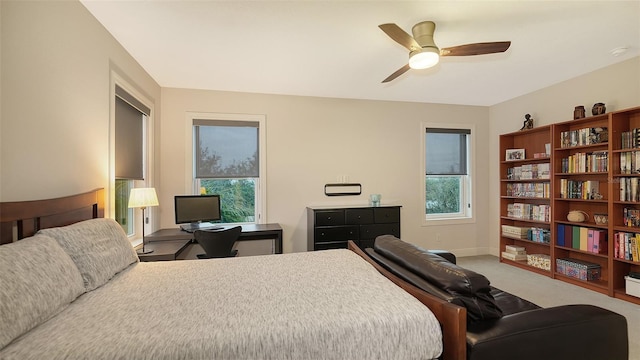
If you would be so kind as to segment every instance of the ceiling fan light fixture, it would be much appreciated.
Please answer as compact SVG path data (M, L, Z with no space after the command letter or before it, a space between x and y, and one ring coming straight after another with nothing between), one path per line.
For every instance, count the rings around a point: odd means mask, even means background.
M413 51L411 52L409 60L409 64L410 68L415 69L424 69L432 67L436 65L439 61L439 49L432 47L426 47L419 50Z

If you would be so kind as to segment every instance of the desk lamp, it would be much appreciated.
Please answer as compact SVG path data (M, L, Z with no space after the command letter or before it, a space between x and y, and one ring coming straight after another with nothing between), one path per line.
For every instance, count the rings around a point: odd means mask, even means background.
M131 190L128 205L129 208L134 208L138 207L142 209L142 239L143 245L142 249L137 251L138 254L145 254L152 253L154 250L145 249L145 237L144 233L145 217L145 208L148 206L157 206L159 205L156 193L155 188L133 188Z

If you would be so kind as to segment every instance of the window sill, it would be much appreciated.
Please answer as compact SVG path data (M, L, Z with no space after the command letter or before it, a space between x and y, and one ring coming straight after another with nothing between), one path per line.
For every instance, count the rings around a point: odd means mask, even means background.
M475 218L471 217L467 217L463 218L452 218L430 219L423 219L421 226L425 227L428 226L457 225L474 223L476 222Z

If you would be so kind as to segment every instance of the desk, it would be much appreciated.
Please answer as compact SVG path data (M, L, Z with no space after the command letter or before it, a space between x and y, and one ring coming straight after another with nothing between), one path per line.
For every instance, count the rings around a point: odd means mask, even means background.
M175 257L187 246L189 242L193 241L193 233L189 233L177 228L172 228L168 229L162 229L146 236L145 238L147 242L146 247L154 249L154 253L139 256L141 260L148 257L152 259L147 261L155 261L155 257L164 256L168 255L163 252L154 255L156 246L159 246L167 252L172 251L174 248L176 251L173 255L173 259L157 259L160 260L175 260ZM282 254L282 244L283 232L281 226L276 223L271 224L243 224L241 233L239 237L238 241L244 241L270 239L274 239L274 253L278 254ZM165 246L161 244L173 242L175 244ZM179 244L183 244L183 247L179 247Z
M140 261L170 261L175 260L180 253L188 247L191 242L190 238L181 240L171 240L155 242L149 242L145 244L145 249L153 250L153 252L146 254L138 254Z

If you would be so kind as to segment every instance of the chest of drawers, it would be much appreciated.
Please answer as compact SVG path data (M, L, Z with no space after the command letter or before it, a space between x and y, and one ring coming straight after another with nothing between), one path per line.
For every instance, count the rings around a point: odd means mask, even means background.
M390 234L400 238L400 206L382 206L380 207L338 207L334 208L322 207L307 207L308 229L308 251L342 248L347 248L347 240L353 240L360 248L372 247L376 236Z

